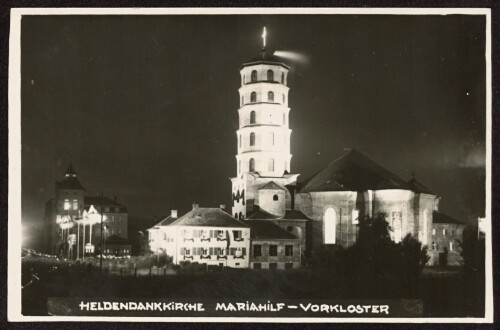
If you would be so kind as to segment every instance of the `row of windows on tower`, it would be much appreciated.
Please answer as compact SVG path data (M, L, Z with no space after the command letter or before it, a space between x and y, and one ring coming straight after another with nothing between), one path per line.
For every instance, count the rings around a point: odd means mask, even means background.
M250 80L251 83L260 81L259 80L258 73L256 70L251 71ZM275 78L274 71L270 69L267 72L266 78L268 78L266 80L271 82L275 82ZM285 84L285 74L283 71L281 74L281 83L284 84ZM243 75L243 84L245 84L247 83L246 79L246 75ZM261 79L261 81L266 81L263 79Z
M256 124L257 122L256 113L255 111L251 111L250 114L250 124ZM284 112L282 115L282 121L283 125L286 125L286 115Z
M274 92L270 91L267 94L267 102L275 102L275 97ZM254 103L257 102L257 94L256 92L252 92L250 95L250 103ZM241 104L244 105L245 103L245 98L242 94L241 99ZM284 104L286 99L285 94L282 94L282 103Z
M251 172L255 172L256 170L256 163L254 158L252 158L249 160L248 167L248 171ZM269 158L268 161L268 171L271 172L275 171L275 162L274 158ZM241 161L238 161L238 173L242 172L241 171ZM287 164L285 160L284 167L286 171L287 168Z
M256 144L256 133L252 132L251 132L249 137L249 146L255 146ZM275 144L275 135L273 132L269 132L268 135L268 139L269 145L274 146ZM240 149L242 146L242 142L241 135L239 135L238 138L238 142ZM286 136L284 137L285 141L285 146L286 144Z

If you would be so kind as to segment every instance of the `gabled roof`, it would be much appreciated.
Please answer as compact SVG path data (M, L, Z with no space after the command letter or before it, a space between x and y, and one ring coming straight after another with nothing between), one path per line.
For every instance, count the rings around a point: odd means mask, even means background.
M435 211L433 213L433 223L451 224L455 224L464 225L466 224L449 216Z
M199 207L194 209L170 224L169 226L203 226L224 227L228 227L247 228L248 226L241 221L233 217L219 208L201 208Z
M152 228L163 226L167 226L169 225L178 219L180 218L178 217L173 218L171 215L167 217L162 219L162 220L157 223L150 228L148 229L154 229Z
M270 181L263 186L258 189L259 190L286 190L286 189L282 187L273 181Z
M274 215L259 208L252 213L245 219L250 220L305 220L309 220L309 219L305 214L300 211L296 210L285 210L285 215L282 217L275 215Z
M299 239L295 235L283 229L277 225L269 221L263 220L250 220L245 222L250 226L251 230L251 238L254 239Z
M435 195L433 192L426 187L420 183L414 178L412 178L409 182L408 180L408 185L410 186L412 190L419 193L423 193L428 194Z
M411 186L396 175L379 165L360 153L353 149L349 149L344 155L332 162L325 168L318 172L303 183L299 193L313 192L334 191L361 191L370 190L399 189L412 190Z

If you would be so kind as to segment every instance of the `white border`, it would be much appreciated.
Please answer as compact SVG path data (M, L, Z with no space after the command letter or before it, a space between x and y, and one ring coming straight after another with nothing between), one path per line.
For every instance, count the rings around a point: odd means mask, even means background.
M486 149L486 219L491 223L491 141L492 135L491 120L492 113L491 30L491 10L487 8L12 8L10 17L9 64L9 118L8 122L9 136L9 185L8 208L8 295L8 320L13 322L54 321L159 322L224 322L305 323L357 323L361 322L384 323L493 323L493 280L492 257L492 233L487 233L486 255L485 318L293 318L225 317L79 317L23 316L21 312L21 260L20 256L21 246L21 126L21 74L20 67L21 16L26 15L206 15L281 14L317 14L321 15L342 14L364 14L368 15L379 14L402 15L442 15L457 14L486 16Z

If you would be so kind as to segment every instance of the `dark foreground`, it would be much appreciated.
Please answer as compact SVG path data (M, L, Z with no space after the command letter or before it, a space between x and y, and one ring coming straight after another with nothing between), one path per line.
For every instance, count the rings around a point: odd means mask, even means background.
M220 269L216 270L208 270L204 267L179 269L153 269L149 276L149 269L136 272L105 271L101 273L98 268L85 265L44 263L39 261L24 261L23 269L22 315L47 315L47 297L154 298L183 299L193 298L260 299L398 299L406 298L423 299L424 317L480 317L484 315L484 288L481 281L475 275L465 273L459 269L426 269L417 282L408 287L408 283L401 283L394 279L386 279L367 296L363 290L356 290L332 270L304 269L285 271Z

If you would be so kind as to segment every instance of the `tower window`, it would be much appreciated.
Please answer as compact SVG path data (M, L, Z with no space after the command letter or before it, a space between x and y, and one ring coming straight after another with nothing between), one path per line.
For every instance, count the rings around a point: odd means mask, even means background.
M257 80L257 72L258 71L254 70L251 72L251 82L256 82Z
M69 210L71 207L69 199L65 199L64 202L64 210Z
M252 132L250 134L250 146L255 146L255 134L256 133Z
M268 101L270 102L274 102L274 94L271 90L269 93L268 91Z
M274 171L274 160L275 159L271 158L269 160L268 166L268 170L270 171Z
M244 96L242 96L241 99L241 105L244 105Z
M251 94L251 98L250 102L256 102L257 96L256 92L252 92Z
M241 149L241 135L238 135L238 140L239 146Z
M254 172L255 170L255 161L252 157L249 161L249 172Z
M274 72L272 70L268 70L267 73L267 80L270 81L274 81Z
M285 75L283 72L281 75L281 83L284 84L285 84Z
M276 195L273 195L273 201L278 201L279 199L278 195L274 194Z
M250 116L250 124L255 124L256 122L256 115L255 111L251 111Z

